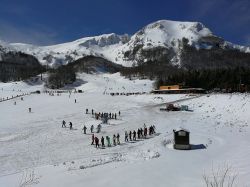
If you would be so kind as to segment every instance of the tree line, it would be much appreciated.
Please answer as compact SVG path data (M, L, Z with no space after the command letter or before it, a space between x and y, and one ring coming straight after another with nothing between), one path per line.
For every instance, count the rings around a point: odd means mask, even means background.
M175 74L164 77L158 77L155 83L155 87L158 88L162 85L166 85L179 84L190 87L198 88L202 88L208 90L212 90L216 89L219 90L223 90L227 92L248 91L250 90L250 68L242 67L237 67L235 68L226 68L216 69L196 70L192 70L186 71L184 70Z
M102 72L107 72L114 73L119 71L122 67L122 66L116 64L104 59L100 57L88 56L86 56L66 65L63 65L55 69L50 69L48 75L47 87L51 88L52 89L58 89L63 87L68 84L71 84L76 81L76 75L79 71L80 73L84 72L87 73Z
M0 66L0 82L19 81L24 80L37 75L45 71L45 69L39 62L36 58L30 55L25 54L21 52L9 52L1 55Z

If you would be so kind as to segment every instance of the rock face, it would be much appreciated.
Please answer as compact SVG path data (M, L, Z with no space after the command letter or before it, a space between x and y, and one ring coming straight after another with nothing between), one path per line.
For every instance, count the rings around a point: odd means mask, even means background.
M146 26L131 36L128 35L106 34L98 36L83 38L72 42L49 46L37 46L17 43L7 44L0 41L0 61L5 52L11 51L18 51L35 56L41 64L56 67L70 63L87 56L91 56L100 57L112 62L125 66L136 66L148 62L158 62L181 68L211 68L225 66L249 65L249 56L250 48L242 46L235 45L215 35L206 27L202 23L196 22L182 22L166 20L160 20ZM234 62L225 56L232 53L235 56L229 56L234 59ZM238 57L240 58L240 62L238 62Z

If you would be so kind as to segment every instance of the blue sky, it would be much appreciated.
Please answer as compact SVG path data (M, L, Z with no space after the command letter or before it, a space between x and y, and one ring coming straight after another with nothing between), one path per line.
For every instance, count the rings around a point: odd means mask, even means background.
M166 19L180 21L198 21L203 23L215 34L224 38L229 41L238 44L250 46L250 0L0 0L0 39L9 42L23 42L41 45L47 45L70 41L83 37L97 35L105 33L132 34L144 26L152 22L162 19Z

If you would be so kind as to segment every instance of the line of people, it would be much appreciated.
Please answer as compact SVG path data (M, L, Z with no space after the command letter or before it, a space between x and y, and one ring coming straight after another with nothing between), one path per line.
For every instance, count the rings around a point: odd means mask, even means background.
M101 132L101 128L102 128L101 124L98 124L96 128L96 132L99 133ZM87 127L84 125L83 129L82 129L84 133L85 135L87 130ZM91 133L93 133L94 129L94 125L91 125L90 130Z
M155 126L153 125L149 127L145 127L147 126L144 123L144 128L138 128L138 130L136 131L129 131L129 134L126 130L125 133L125 142L134 141L135 141L138 139L146 139L148 135L150 136L156 133L155 128ZM99 138L93 134L92 135L92 141L91 145L95 145L96 148L99 148L100 146L99 140L101 143L101 147L104 148L105 146L105 140L103 136L102 136L100 141ZM113 146L120 145L120 134L118 133L113 135L112 142ZM105 136L106 140L107 147L111 147L111 139L109 136Z
M153 125L148 128L147 128L145 124L144 123L144 128L138 128L136 132L136 130L127 132L126 130L125 133L125 142L132 141L136 141L138 139L146 139L147 137L147 135L151 135L155 134L155 126Z
M99 138L93 134L92 135L92 140L91 145L95 145L96 148L99 148L100 146L99 140L101 143L101 147L104 148L105 148L105 140L103 136L102 136L100 141ZM113 146L120 145L120 134L118 133L116 134L114 134L113 137L112 141L113 145ZM107 147L111 147L112 146L111 143L111 138L108 136L104 137L106 138Z
M91 111L92 116L96 118L95 119L99 120L100 119L106 118L111 119L117 119L117 117L119 114L120 117L121 113L119 110L118 114L117 116L117 113L113 113L109 112L110 113L106 112L94 112L93 108ZM87 110L86 108L86 114L90 113L89 112L88 108Z

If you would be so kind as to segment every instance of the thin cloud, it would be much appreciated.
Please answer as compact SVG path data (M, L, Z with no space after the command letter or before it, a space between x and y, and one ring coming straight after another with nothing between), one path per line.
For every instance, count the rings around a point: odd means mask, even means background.
M0 39L9 43L25 43L37 45L48 45L57 43L58 41L56 32L41 25L36 25L32 27L26 28L16 26L5 22L0 20Z
M192 7L190 11L195 13L194 14L199 18L205 18L209 17L215 21L226 22L224 23L228 25L228 27L243 26L249 25L250 19L250 1L248 0L239 0L235 1L231 0L208 0L210 1L204 0L194 0L190 7Z

